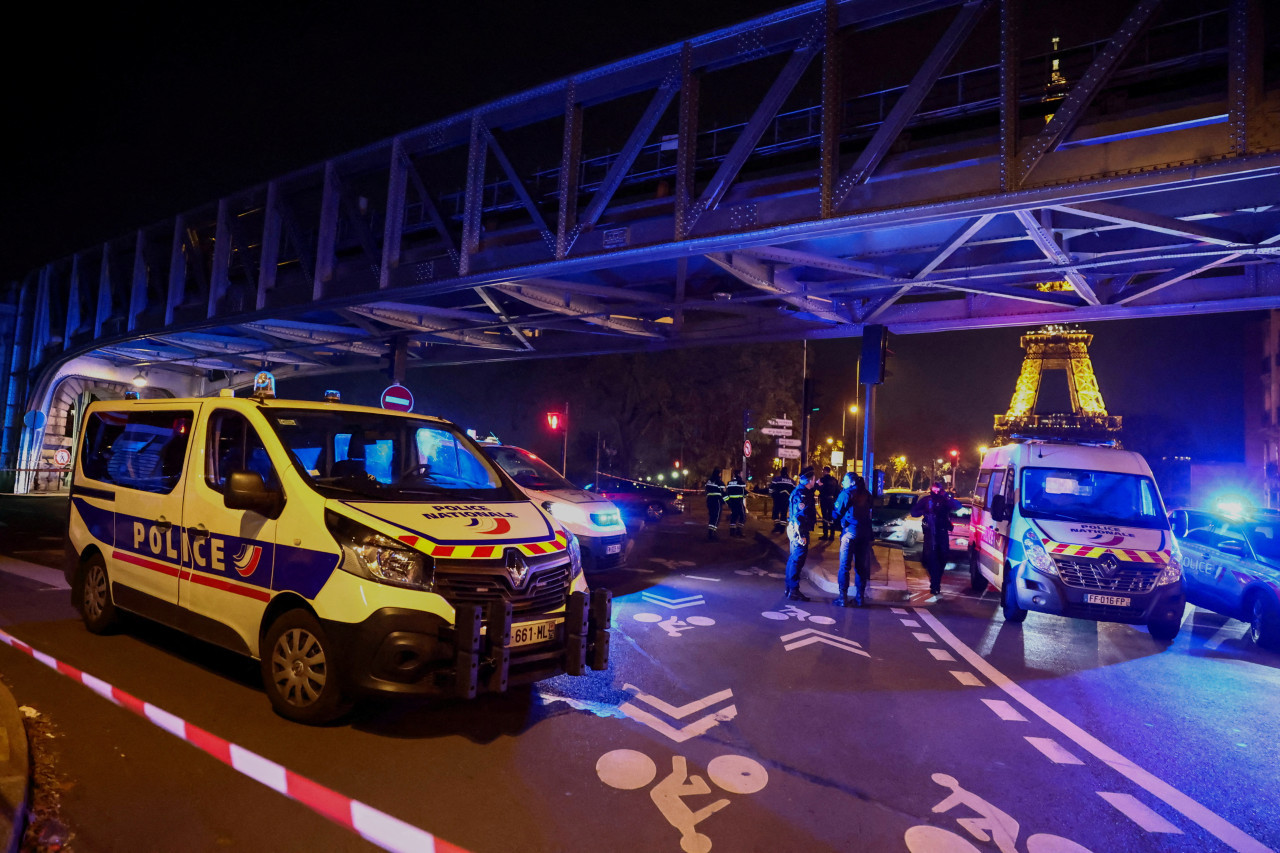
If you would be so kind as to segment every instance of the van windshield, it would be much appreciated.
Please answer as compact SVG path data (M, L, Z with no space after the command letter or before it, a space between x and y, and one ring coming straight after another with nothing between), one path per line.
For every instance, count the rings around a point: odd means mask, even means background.
M381 501L460 500L522 500L470 440L447 424L410 417L340 410L296 410L267 408L263 412L293 462L317 492L325 497Z
M521 486L535 491L576 490L575 486L538 457L519 447L485 445L482 450Z
M1149 477L1124 473L1067 469L1029 467L1023 469L1020 508L1024 517L1064 521L1097 523L1153 529L1169 529L1155 484Z

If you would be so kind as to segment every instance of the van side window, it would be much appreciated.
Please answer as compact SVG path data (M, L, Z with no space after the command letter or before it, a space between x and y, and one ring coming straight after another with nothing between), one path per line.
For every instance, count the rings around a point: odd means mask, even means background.
M984 500L985 505L990 506L992 499L997 495L1002 494L1002 489L1005 473L1003 469L992 470L989 481L989 487Z
M973 502L975 506L980 508L986 506L986 495L990 479L992 474L992 470L984 470L980 472L974 491L974 497Z
M170 493L181 479L193 415L191 411L163 410L159 411L116 411L96 412L88 419L82 451L81 466L86 476L123 487L161 494Z
M228 410L217 410L210 416L208 430L208 444L206 456L206 483L214 490L223 491L228 477L232 471L241 470L259 473L268 487L278 486L278 480L266 450L257 432L240 413Z

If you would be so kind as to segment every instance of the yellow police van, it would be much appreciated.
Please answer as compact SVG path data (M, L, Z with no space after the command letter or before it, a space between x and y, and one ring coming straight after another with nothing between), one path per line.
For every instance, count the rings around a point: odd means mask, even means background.
M1146 625L1154 639L1170 642L1178 633L1185 603L1180 552L1151 471L1140 454L1107 446L1044 440L1021 440L990 449L983 457L974 496L971 522L970 575L974 591L984 591L990 581L1000 593L1005 621L1018 623L1032 610L1094 620Z
M98 634L115 628L121 610L147 617L260 661L264 687L277 713L296 722L319 723L341 716L361 694L451 694L467 697L568 672L575 675L608 666L610 603L608 590L588 591L576 538L535 504L459 428L438 418L350 405L274 399L269 374L262 374L254 396L95 402L85 412L70 495L68 582L87 629Z

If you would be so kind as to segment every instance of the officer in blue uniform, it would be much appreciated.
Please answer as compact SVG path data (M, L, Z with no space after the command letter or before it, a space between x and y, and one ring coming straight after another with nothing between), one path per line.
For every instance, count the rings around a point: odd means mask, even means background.
M720 468L716 468L705 482L705 490L709 520L708 527L708 540L714 540L718 538L718 523L722 508L725 495L725 489Z
M745 524L745 499L747 492L746 486L739 472L735 472L731 478L725 489L725 500L729 510L730 522L730 537L742 537Z
M787 533L791 548L786 568L786 598L795 601L810 601L809 597L799 590L801 571L806 561L811 533L815 525L817 517L814 491L815 477L812 469L808 468L801 473L798 484L792 493L789 501Z

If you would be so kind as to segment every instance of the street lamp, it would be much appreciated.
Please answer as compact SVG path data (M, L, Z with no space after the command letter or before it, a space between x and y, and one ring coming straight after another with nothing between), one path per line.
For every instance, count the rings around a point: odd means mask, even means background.
M857 451L859 441L857 437L857 418L858 406L855 404L850 404L846 410L842 410L842 439L847 452L849 445L845 423L845 416L846 412L854 415L854 420L855 442L853 448L853 453L849 455L854 461L854 465L849 467L852 470L856 469Z

